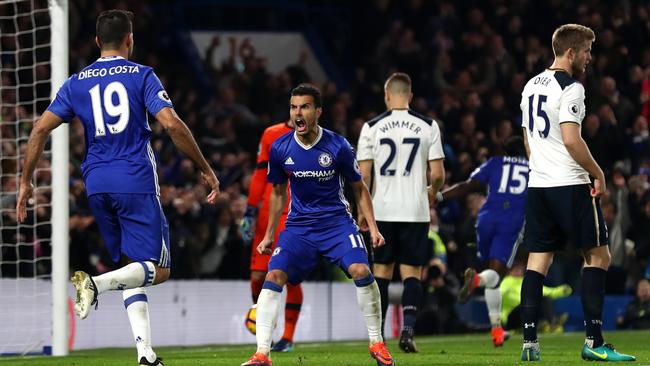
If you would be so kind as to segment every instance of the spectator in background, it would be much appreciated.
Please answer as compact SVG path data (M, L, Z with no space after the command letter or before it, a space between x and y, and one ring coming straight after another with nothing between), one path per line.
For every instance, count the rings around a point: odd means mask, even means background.
M607 278L606 292L609 294L623 294L627 287L620 284L626 282L627 274L631 258L629 258L630 253L626 243L627 240L626 235L631 225L628 204L629 191L626 182L623 165L617 163L614 168L608 190L602 206L604 219L608 228L610 243L611 262Z
M650 157L650 135L648 121L646 117L639 115L634 121L630 130L629 138L631 145L631 156L634 166L638 166L641 162L641 160Z
M646 278L639 280L636 289L636 296L628 306L624 315L617 317L617 325L619 328L642 329L650 329L650 281Z
M601 121L597 114L590 114L585 117L583 125L582 134L584 139L593 155L595 160L601 162L603 158L607 158L610 153L608 149L610 146L610 137L605 130L601 128Z
M451 273L447 272L446 267L438 258L434 258L431 262L426 272L426 276L424 282L425 293L423 305L417 317L415 329L416 334L437 334L458 333L467 330L467 326L462 322L455 308L456 299L460 285L458 281Z
M593 97L589 104L592 110L597 110L604 105L608 105L613 111L616 120L626 126L632 119L636 109L629 99L620 93L620 92L617 88L616 80L610 76L605 76L600 79L599 88Z
M650 117L650 66L646 67L644 71L641 71L641 67L637 66L635 67L640 71L636 74L641 74L642 79L639 86L639 101L641 104L641 113L646 119Z
M241 266L244 256L244 245L243 241L238 233L238 226L234 219L233 213L228 205L222 205L217 209L216 216L216 225L211 225L204 229L206 234L203 240L197 241L206 245L201 248L200 261L200 273L202 278L211 278L234 279L241 278L247 273L246 268Z
M492 155L498 155L506 153L505 146L506 141L513 136L513 131L512 122L508 119L504 119L499 121L497 125L492 127L490 131L490 139L492 150Z
M630 233L630 239L634 241L635 252L637 260L641 260L646 266L643 276L650 278L650 261L649 263L650 255L650 194L646 193L643 198L641 208L642 206L642 211L633 226Z

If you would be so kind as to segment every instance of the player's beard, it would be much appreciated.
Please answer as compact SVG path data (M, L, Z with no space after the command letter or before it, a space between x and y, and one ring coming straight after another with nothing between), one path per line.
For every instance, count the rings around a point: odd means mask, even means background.
M573 64L571 67L572 76L575 78L576 78L582 75L583 71L581 67L578 66L580 65Z
M575 78L579 77L583 74L584 74L586 70L587 64L586 60L584 60L580 63L581 62L573 62L571 66L572 76Z

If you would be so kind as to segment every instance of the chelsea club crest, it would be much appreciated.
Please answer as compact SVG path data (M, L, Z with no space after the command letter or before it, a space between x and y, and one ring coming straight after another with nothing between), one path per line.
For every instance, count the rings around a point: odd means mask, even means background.
M324 167L328 167L332 164L332 160L331 156L327 153L323 153L319 155L318 160L320 166Z

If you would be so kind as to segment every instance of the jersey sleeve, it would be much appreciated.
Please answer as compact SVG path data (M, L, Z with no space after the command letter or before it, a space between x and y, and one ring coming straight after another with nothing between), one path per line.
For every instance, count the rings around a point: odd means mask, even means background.
M482 164L471 173L469 179L476 180L483 183L487 183L489 180L490 173L496 159L494 156Z
M433 160L444 159L444 154L442 145L440 129L436 121L432 121L431 128L431 140L432 142L428 152L428 159L429 161Z
M268 166L264 169L257 169L253 172L250 183L249 190L248 199L247 204L254 207L258 207L260 202L262 199L267 182L267 174Z
M159 79L153 70L149 69L145 76L145 81L144 99L147 110L154 116L165 107L173 108L172 102Z
M287 177L284 171L282 166L283 162L279 155L279 152L276 147L272 145L270 150L268 163L267 174L267 178L268 182L275 184L285 184L287 181Z
M355 182L360 181L362 177L357 160L350 144L345 140L343 140L340 147L337 158L337 162L342 176L347 180L351 182Z
M269 129L266 129L261 137L258 149L257 157L256 161L258 170L263 163L266 167L266 163L269 159L270 152L272 144L274 140L272 135L269 131Z
M577 81L566 88L560 99L559 116L559 123L568 122L574 122L580 125L585 115L585 93L584 86Z
M70 88L72 77L71 77L66 80L57 93L54 99L48 107L47 110L53 113L66 122L70 122L75 116L71 101L71 88Z
M357 145L357 158L359 161L368 160L374 160L373 151L372 136L372 132L368 123L365 123L362 128Z
M267 175L270 151L271 144L272 142L267 128L263 134L260 141L258 151L256 162L256 168L253 173L250 184L248 199L248 205L256 207L258 206L263 196L267 182Z

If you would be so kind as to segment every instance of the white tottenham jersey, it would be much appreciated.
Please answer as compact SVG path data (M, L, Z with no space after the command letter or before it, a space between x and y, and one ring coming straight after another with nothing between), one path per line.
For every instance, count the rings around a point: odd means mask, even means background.
M589 175L570 155L563 142L560 124L565 123L577 123L580 127L585 114L585 93L583 85L563 71L548 69L529 80L524 88L520 105L522 113L522 126L527 134L530 151L530 164L529 187L550 187L565 186L590 183Z
M373 204L377 221L404 222L430 222L427 192L427 173L428 161L444 158L439 127L434 120L410 110L389 110L364 124L359 139L357 157L358 161L372 160L374 169Z

